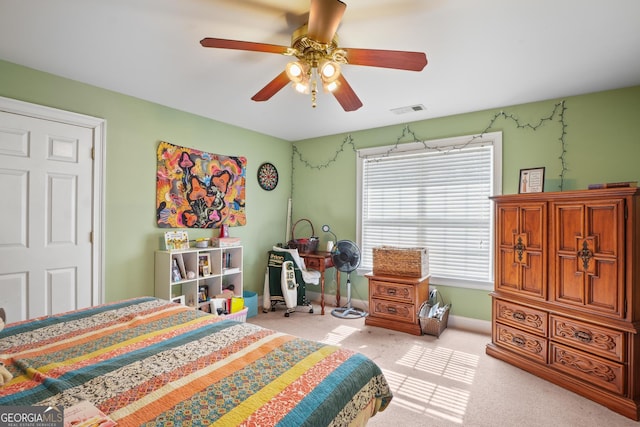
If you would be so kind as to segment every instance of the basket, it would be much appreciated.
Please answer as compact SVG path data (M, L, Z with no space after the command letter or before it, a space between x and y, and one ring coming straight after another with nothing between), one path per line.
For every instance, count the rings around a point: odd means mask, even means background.
M431 335L439 337L447 326L451 304L444 305L441 296L439 301L442 301L441 310L436 316L429 317L429 312L431 311L432 305L429 304L429 300L423 302L418 313L419 313L419 318L421 329L424 334Z
M315 236L315 231L313 225L311 221L303 218L299 220L293 225L292 230L292 238L287 244L288 249L297 249L301 253L308 253L315 252L317 249L319 241L319 238ZM308 238L300 238L296 239L295 234L295 229L298 224L303 221L308 222L311 227L312 236Z
M242 310L232 313L225 315L224 314L224 319L233 320L242 322L246 322L247 318L248 311L248 307L244 307Z
M426 248L416 247L418 248L403 248L387 246L373 248L373 275L387 275L396 276L415 277L419 278L427 276L429 272L428 252Z

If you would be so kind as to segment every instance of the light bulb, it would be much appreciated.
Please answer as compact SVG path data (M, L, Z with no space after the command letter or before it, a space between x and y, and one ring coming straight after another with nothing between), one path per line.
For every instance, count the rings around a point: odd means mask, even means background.
M336 88L337 90L338 85L336 81L334 81L325 85L325 89L330 92L333 92Z
M329 78L333 77L336 72L336 67L330 62L329 62L324 65L322 69L322 73L325 77Z
M293 63L289 69L289 73L290 72L292 76L296 77L301 75L302 73L302 68L297 63Z

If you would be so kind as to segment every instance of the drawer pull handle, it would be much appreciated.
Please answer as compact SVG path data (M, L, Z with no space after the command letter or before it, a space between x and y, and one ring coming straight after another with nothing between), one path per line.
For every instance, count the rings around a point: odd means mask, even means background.
M391 295L395 296L397 292L397 290L393 288L388 288L387 290L387 294L390 295Z
M585 343L588 343L592 341L592 335L587 332L581 331L578 331L574 332L574 337L578 340Z
M397 313L397 310L393 307L387 307L387 311L390 313L395 314Z
M521 337L517 336L515 336L512 338L512 342L516 345L520 346L521 347L525 345L526 343L525 339Z
M514 313L513 311L512 317L516 320L522 322L526 320L526 316L524 312L520 311L515 311Z

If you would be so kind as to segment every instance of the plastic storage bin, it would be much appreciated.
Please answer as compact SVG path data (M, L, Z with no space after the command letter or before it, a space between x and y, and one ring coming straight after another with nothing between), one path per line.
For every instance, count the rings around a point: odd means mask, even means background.
M244 304L248 309L247 317L255 317L258 313L258 293L244 290L243 292Z

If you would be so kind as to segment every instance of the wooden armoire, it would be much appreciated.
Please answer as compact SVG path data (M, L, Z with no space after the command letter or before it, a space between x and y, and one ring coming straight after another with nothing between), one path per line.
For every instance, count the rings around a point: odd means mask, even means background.
M495 285L492 294L492 342L485 348L488 354L579 394L634 420L639 420L640 381L640 190L637 187L495 196Z

